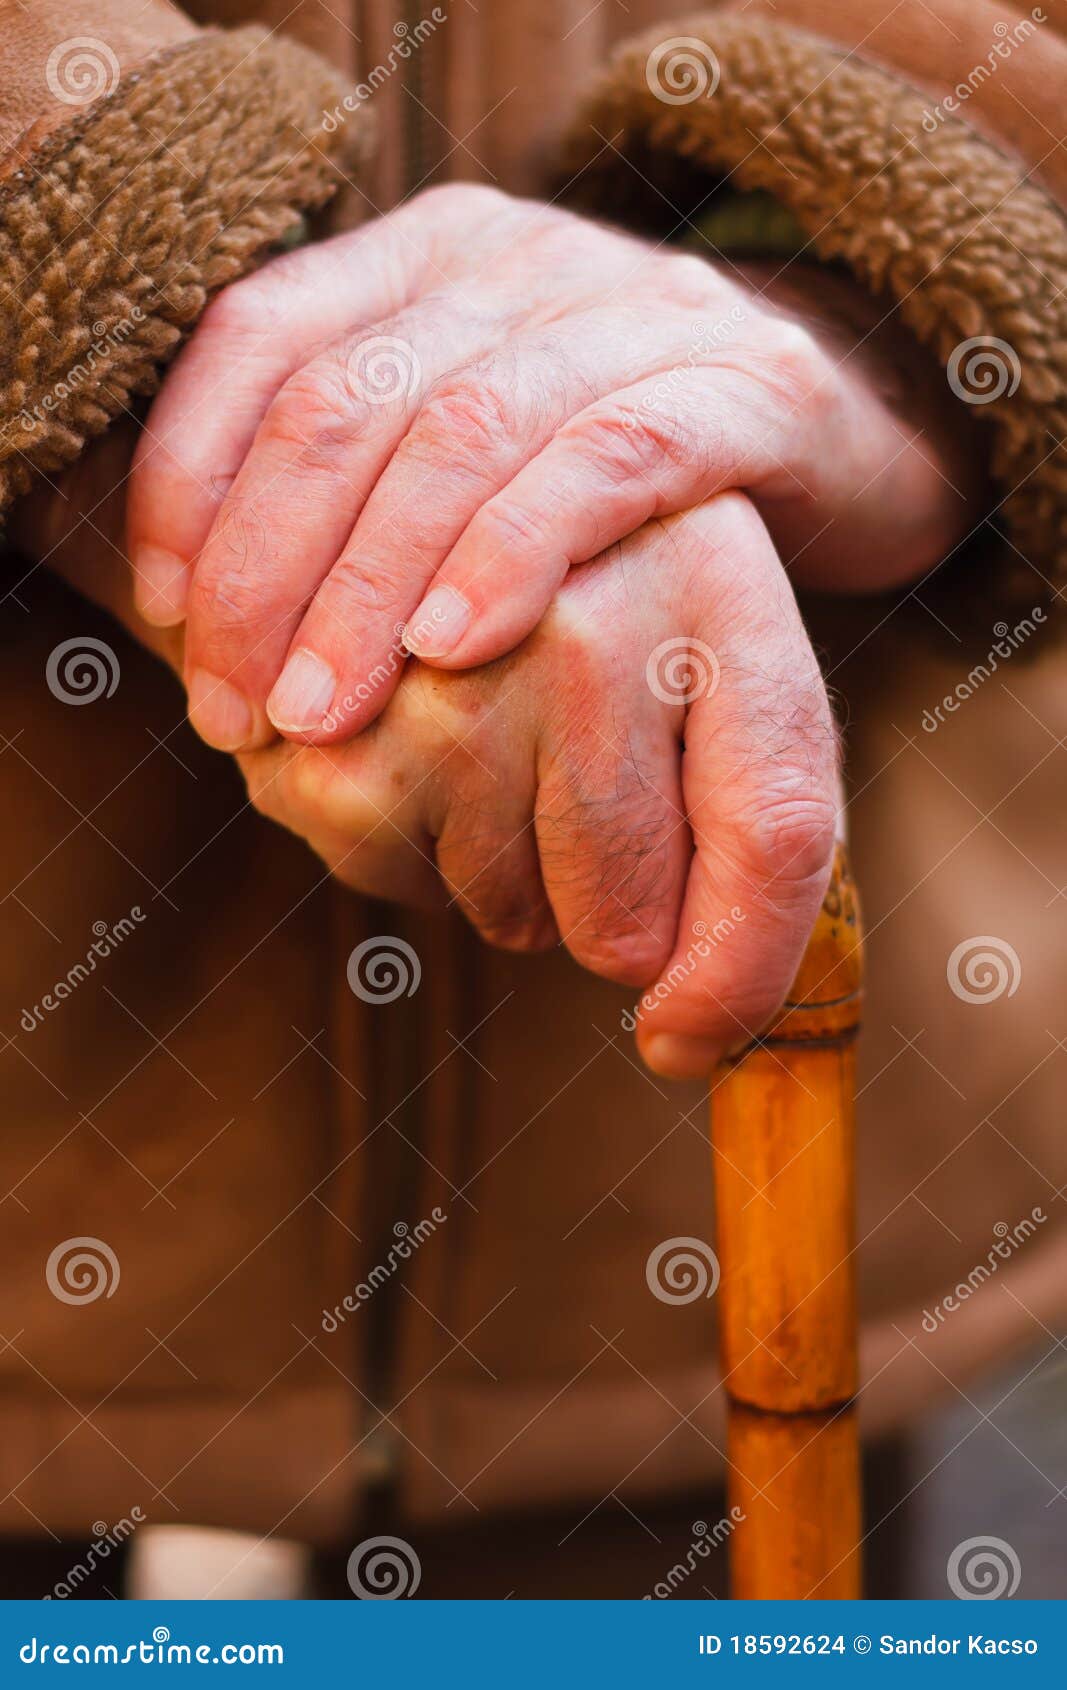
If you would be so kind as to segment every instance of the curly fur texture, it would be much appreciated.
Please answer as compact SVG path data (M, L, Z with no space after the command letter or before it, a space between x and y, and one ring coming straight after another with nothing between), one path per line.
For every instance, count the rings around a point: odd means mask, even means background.
M1022 167L954 118L931 124L928 99L893 76L793 29L704 13L626 41L593 91L573 141L569 165L583 177L582 196L632 218L637 202L666 230L680 227L718 179L772 192L802 223L812 256L845 262L869 289L895 298L902 319L980 401L1001 384L1000 396L973 406L991 430L990 465L1002 495L997 514L1006 536L995 589L1000 605L1064 604L1057 596L1067 574L1067 220ZM708 89L676 104L663 100L663 42L681 36L707 45ZM961 352L961 344L978 336L1003 342L1009 353L979 348ZM994 360L1008 370L1002 384Z
M54 470L68 463L136 397L155 390L161 369L216 289L248 270L262 253L292 233L303 212L321 205L335 188L340 150L359 152L364 132L361 116L331 135L322 121L347 87L313 53L254 27L229 34L208 32L158 55L127 75L112 93L36 143L32 132L8 160L0 184L0 371L0 512L29 484L33 469Z

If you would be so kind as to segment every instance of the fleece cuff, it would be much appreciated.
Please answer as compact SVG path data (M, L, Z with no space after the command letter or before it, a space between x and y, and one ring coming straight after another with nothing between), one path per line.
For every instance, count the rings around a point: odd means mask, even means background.
M135 397L155 390L162 367L217 289L248 270L269 249L289 238L304 212L323 204L337 185L339 164L358 157L364 143L364 118L357 112L341 127L331 118L347 85L310 51L254 27L230 33L205 32L148 60L122 78L111 93L36 141L32 130L0 169L0 514L36 470L54 471L73 460Z
M943 118L922 94L892 75L801 32L769 23L702 13L624 42L592 91L573 138L568 166L581 180L580 199L632 223L642 218L671 235L698 217L718 182L772 193L802 226L812 258L843 261L869 289L896 302L900 316L936 355L954 392L990 427L990 467L998 487L997 522L1006 537L995 586L998 608L1062 602L1067 569L1067 219L1018 162L1006 156L956 118Z

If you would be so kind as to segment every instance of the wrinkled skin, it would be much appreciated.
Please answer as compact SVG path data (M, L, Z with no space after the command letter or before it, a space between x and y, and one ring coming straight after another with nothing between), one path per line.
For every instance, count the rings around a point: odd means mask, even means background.
M592 971L639 989L684 966L639 1019L639 1044L661 1071L697 1073L760 1027L787 992L828 879L836 826L834 734L826 694L790 592L760 519L743 496L728 493L687 514L654 523L569 578L535 632L511 658L468 674L409 667L383 715L358 738L331 749L285 745L241 757L258 807L306 836L342 880L408 903L453 897L488 941L518 950L562 943ZM693 942L726 918L730 932L714 947ZM721 586L744 566L745 592L725 599ZM747 646L754 625L764 632L756 665Z
M209 742L229 751L265 744L275 732L325 744L351 737L386 707L392 686L364 684L396 645L396 630L425 662L464 668L504 654L534 628L567 572L656 517L687 510L729 487L748 491L797 581L863 590L912 579L950 544L967 502L949 486L967 472L904 416L908 369L873 368L864 340L879 313L872 301L856 352L799 324L723 267L485 187L435 189L370 227L291 255L226 291L207 313L156 402L133 469L129 529L142 615L165 626L187 615L186 672L193 723ZM840 284L815 273L821 296Z
M636 1022L644 1059L664 1075L697 1076L763 1025L787 992L829 875L838 805L832 714L787 571L810 585L875 588L919 574L965 529L976 493L964 434L932 385L902 396L893 358L851 350L873 336L873 305L847 331L804 326L705 264L483 189L436 190L380 224L281 260L219 296L166 381L138 446L122 537L129 442L116 430L66 477L58 499L44 486L17 513L17 536L185 673L194 724L211 743L237 752L255 806L307 839L342 881L375 896L419 905L454 900L488 941L522 951L562 942L581 964L610 979L653 990ZM367 403L360 359L381 336L415 350L421 380L384 403ZM313 653L332 678L307 719L288 719L280 671L293 652ZM445 583L472 612L447 653L431 595ZM732 338L693 354L693 323L733 322Z
M343 882L371 895L422 907L455 901L488 941L520 952L562 943L582 965L636 989L664 982L637 1018L638 1048L657 1072L680 1077L704 1073L723 1050L741 1044L773 1013L790 984L829 875L837 809L835 735L826 692L788 582L761 520L745 496L730 492L691 512L654 522L569 577L535 631L513 655L472 671L444 672L410 660L403 666L386 710L363 733L333 748L282 741L237 756L255 807L305 838ZM112 612L180 673L185 629L146 629L134 605L132 575L120 542L126 443L116 430L64 478L61 500L39 496L19 512L19 531L32 528L51 567ZM109 498L98 497L102 478L115 485Z

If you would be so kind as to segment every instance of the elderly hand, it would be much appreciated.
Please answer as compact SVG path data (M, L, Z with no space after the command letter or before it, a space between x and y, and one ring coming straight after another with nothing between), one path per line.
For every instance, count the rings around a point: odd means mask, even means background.
M836 820L834 734L826 693L790 589L763 524L746 497L732 492L646 528L569 577L533 635L505 661L469 672L447 673L409 663L387 709L368 732L332 748L278 742L240 757L256 807L306 837L340 879L368 894L411 904L455 901L487 940L518 951L561 942L581 964L612 980L649 989L633 1007L638 1043L648 1065L669 1076L697 1076L759 1029L788 992L829 876Z
M192 721L209 742L229 751L264 746L278 733L323 744L346 740L381 712L401 677L407 648L437 666L466 667L505 653L535 627L568 571L656 518L688 509L726 488L745 488L797 581L864 591L909 579L936 562L966 525L974 478L935 397L909 395L907 352L901 369L792 321L744 283L699 258L657 247L558 210L477 187L446 187L425 193L385 220L283 258L224 292L208 311L156 399L132 475L127 521L142 616L163 627L187 619L185 658ZM751 589L756 563L735 547L736 584L713 558L705 561L757 642L766 610ZM848 344L874 343L879 307L871 301ZM845 285L818 273L821 296Z
M520 952L562 942L581 965L635 989L632 1010L639 1047L649 1065L668 1076L703 1076L719 1054L759 1030L787 993L829 878L837 809L834 732L826 693L790 587L761 520L747 497L732 492L645 528L568 577L536 631L507 659L472 671L450 672L407 663L388 708L367 731L344 744L326 748L280 740L239 757L254 804L308 840L342 881L378 897L416 905L454 900L487 940ZM183 628L146 629L133 604L131 572L119 544L132 429L120 425L53 484L45 480L13 513L14 538L114 615L176 668L181 669Z

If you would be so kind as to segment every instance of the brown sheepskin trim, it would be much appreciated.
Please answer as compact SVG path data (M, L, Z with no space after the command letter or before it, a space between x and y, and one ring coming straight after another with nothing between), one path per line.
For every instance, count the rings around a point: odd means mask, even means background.
M870 289L896 297L902 319L936 352L953 388L993 427L991 467L1004 495L998 511L1010 542L997 594L1030 606L1051 600L1067 579L1067 224L1047 195L1025 179L1024 169L956 120L940 120L920 93L884 72L801 33L767 23L699 14L625 42L591 96L573 140L569 166L582 174L581 197L623 217L646 212L667 232L681 229L717 179L729 175L740 189L768 189L795 214L809 237L812 257L845 261Z
M32 134L7 162L0 194L0 513L29 484L32 469L54 470L69 462L137 395L154 391L161 369L214 290L238 276L299 224L302 211L323 204L337 184L333 159L358 147L364 132L358 115L330 134L323 123L347 85L309 51L254 27L227 34L208 32L163 52L127 75L110 94L32 146Z

